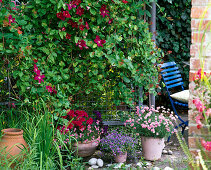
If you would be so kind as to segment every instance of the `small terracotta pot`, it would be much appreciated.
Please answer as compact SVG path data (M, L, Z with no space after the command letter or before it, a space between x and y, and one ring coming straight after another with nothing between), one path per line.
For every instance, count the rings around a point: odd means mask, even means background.
M126 152L122 154L118 154L114 156L115 162L117 163L121 163L126 162L127 156L127 152Z
M3 150L3 153L1 154L7 155L7 159L14 157L21 153L22 149L27 148L28 146L23 137L23 130L19 129L11 128L7 128L9 129L2 129L3 135L0 141L0 150Z
M162 154L162 151L165 146L164 142L164 138L160 138L146 137L141 137L141 141L142 147L143 155L146 160L154 161L160 159Z
M74 143L72 147L72 148L75 152L76 155L80 157L85 157L93 155L95 153L96 149L99 144L99 139L94 139L96 140L85 142L87 143L80 143L82 142Z

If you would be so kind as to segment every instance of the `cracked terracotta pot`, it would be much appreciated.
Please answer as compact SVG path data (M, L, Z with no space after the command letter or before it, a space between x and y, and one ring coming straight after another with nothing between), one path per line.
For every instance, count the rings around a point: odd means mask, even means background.
M9 129L3 129L2 131L3 135L1 139L0 140L0 145L1 155L7 156L6 157L8 159L12 159L10 158L14 157L18 156L23 150L23 149L28 147L28 146L23 137L23 130L19 129L11 128L7 128ZM4 157L0 157L2 160ZM20 155L22 157L23 159L23 155ZM21 158L18 160L21 161ZM14 166L14 164L11 165Z

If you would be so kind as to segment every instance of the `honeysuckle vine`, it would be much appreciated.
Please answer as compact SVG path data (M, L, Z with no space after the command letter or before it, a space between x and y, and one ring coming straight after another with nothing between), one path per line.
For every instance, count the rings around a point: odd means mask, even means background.
M142 19L142 15L146 12L142 7L147 1L130 0L126 1L115 0L111 1L93 0L58 1L46 0L29 0L28 3L17 6L12 2L1 1L0 22L2 30L1 35L4 39L3 43L0 42L1 54L4 58L0 65L5 71L10 66L12 76L16 85L14 90L21 95L21 100L26 101L31 100L39 102L42 97L47 103L47 107L55 114L55 118L65 113L67 108L76 109L86 96L100 96L108 91L113 94L111 104L119 104L123 102L133 106L133 90L142 85L146 91L154 92L158 79L157 65L160 57L160 49L156 47L154 43L151 39L151 35L148 24ZM101 104L95 104L92 109L99 110ZM39 71L33 72L35 63ZM95 103L101 102L101 98L97 97ZM54 88L57 93L53 93ZM17 10L13 10L14 6Z

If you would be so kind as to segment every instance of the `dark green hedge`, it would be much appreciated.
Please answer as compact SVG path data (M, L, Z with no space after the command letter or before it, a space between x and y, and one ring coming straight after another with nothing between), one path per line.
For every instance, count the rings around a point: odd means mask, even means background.
M189 66L183 63L185 62L189 62L190 56L191 33L191 20L190 16L191 10L191 0L159 0L158 3L159 7L157 9L157 30L158 34L157 39L158 46L168 55L165 55L164 60L167 61L175 61L180 67L184 81L185 88L188 88ZM169 50L171 54L168 54Z

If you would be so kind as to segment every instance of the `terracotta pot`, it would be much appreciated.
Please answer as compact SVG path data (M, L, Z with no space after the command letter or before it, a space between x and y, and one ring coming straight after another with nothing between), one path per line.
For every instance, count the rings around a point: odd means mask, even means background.
M92 141L89 141L85 143L77 142L79 143L74 143L72 147L72 148L75 152L76 155L80 157L85 157L90 156L94 154L98 145L99 145L99 140L100 140L99 138Z
M117 163L121 163L126 162L127 156L127 152L126 152L122 154L118 154L114 156L115 162Z
M3 135L0 141L0 150L5 149L2 154L3 154L7 155L7 159L11 158L12 157L17 156L22 150L23 149L28 147L28 146L23 137L23 130L19 129L11 128L7 128L9 129L2 129Z
M160 138L146 137L141 137L141 141L142 147L143 155L146 160L154 161L160 159L162 154L162 151L165 146L164 142L164 138Z

